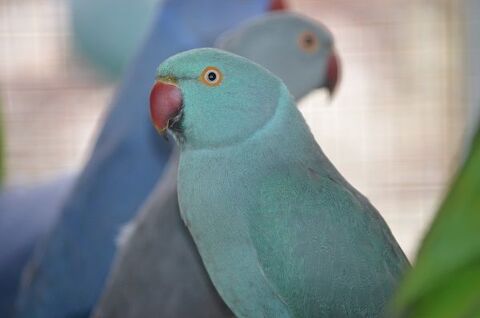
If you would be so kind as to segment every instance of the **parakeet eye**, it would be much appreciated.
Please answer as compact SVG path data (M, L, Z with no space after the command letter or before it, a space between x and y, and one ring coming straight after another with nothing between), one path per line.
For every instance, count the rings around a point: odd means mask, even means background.
M216 86L220 85L223 79L223 75L219 69L215 67L210 66L210 67L205 68L200 77L200 80L205 84L209 86Z
M314 33L309 31L304 31L306 32L301 33L299 37L299 45L302 50L308 53L314 53L318 50L319 46L319 42L317 37Z

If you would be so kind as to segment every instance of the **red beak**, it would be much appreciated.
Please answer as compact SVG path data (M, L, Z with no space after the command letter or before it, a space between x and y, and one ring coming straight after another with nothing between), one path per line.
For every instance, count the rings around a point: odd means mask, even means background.
M152 88L150 96L150 113L152 121L155 127L160 134L164 135L169 127L169 123L171 119L178 115L182 108L183 101L180 89L175 84L157 81Z
M339 81L340 74L341 70L340 63L337 55L334 50L330 56L327 63L327 76L325 81L324 86L328 91L331 97L335 92L335 90Z
M287 5L286 5L285 1L281 0L271 0L271 2L269 10L272 11L276 11L285 10L287 9Z

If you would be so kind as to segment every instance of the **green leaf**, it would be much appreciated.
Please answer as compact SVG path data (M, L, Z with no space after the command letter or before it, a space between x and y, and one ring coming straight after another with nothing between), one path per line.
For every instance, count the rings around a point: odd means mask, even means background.
M399 289L391 307L391 316L408 317L480 317L480 130L474 139L469 156L464 165L456 177L427 234L418 253L416 264L408 274Z

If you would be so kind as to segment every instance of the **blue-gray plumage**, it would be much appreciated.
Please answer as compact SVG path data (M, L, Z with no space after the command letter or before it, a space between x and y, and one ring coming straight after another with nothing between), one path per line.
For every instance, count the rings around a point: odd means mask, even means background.
M195 248L193 242L180 217L176 188L177 157L173 157L170 166L170 173L163 178L139 215L127 228L126 233L110 275L107 286L96 309L96 317L149 317L157 315L164 317L231 317L232 313L227 308L213 287ZM237 30L229 32L222 39L222 47L230 49L228 38L234 37L237 49L243 38L248 39L245 43L253 46L257 43L270 42L281 54L283 61L274 64L270 63L270 71L282 73L287 82L298 82L302 84L293 86L293 91L299 98L313 89L323 87L334 90L333 78L328 79L327 66L329 58L333 53L333 45L329 34L323 26L297 15L278 13L248 22ZM314 40L326 53L305 52L298 42L306 29L319 35ZM260 45L258 50L245 51L248 57L260 62L268 60L268 55L277 54L267 46ZM311 70L322 80L303 78L302 74ZM280 36L290 27L298 29L290 38ZM303 54L309 63L299 63ZM269 28L269 22L275 23L276 28ZM284 72L284 68L290 68L292 72ZM249 34L259 34L252 39ZM292 69L291 65L296 65L297 69Z
M211 279L222 298L237 317L379 317L408 265L407 259L378 212L365 198L344 179L321 151L283 82L257 64L235 55L212 49L198 49L175 55L160 65L156 88L168 103L158 102L160 97L152 100L151 113L156 129L161 132L168 128L174 133L181 150L178 177L178 192L181 215L191 233ZM180 93L182 98L170 98Z
M165 176L133 222L127 226L119 239L119 251L106 288L93 316L97 318L132 317L195 317L202 318L230 317L234 316L218 295L205 271L193 242L179 215L176 184L176 175L178 168L178 155L173 155Z
M73 185L74 178L70 173L45 183L28 186L9 186L3 187L0 193L0 317L10 317L13 311L13 306L20 282L23 267L31 257L35 247L49 232L58 218L60 207Z

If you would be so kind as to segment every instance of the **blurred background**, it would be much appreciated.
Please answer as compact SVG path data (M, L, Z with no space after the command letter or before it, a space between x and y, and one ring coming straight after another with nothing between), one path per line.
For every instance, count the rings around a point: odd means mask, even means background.
M328 0L288 0L292 9L325 23L335 36L343 70L343 75L337 93L330 103L324 92L314 92L301 101L301 108L318 141L332 161L351 183L367 196L381 212L409 257L413 257L422 235L441 199L450 179L461 160L477 108L473 107L479 99L480 70L474 56L480 56L480 37L471 30L480 30L480 1L416 0ZM62 173L80 168L88 157L103 115L108 107L120 76L97 71L95 66L80 54L72 37L72 21L68 0L0 0L0 95L6 135L6 184L17 185L43 181Z

